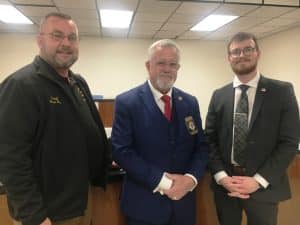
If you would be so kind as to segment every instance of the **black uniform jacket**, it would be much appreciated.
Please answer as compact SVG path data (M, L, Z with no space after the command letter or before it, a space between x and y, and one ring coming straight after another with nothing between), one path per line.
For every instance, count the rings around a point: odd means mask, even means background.
M32 64L27 65L4 80L0 87L0 179L5 185L11 215L25 225L38 225L47 217L54 221L82 215L86 208L88 184L105 186L106 169L110 160L107 141L103 126L87 85L83 78L70 72L71 85L58 75L55 70L42 59L38 55ZM75 95L75 88L79 88L79 92L82 99Z

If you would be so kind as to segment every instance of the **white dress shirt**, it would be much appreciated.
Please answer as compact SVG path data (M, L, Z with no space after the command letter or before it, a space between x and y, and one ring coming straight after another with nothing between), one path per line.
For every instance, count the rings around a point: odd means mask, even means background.
M252 115L253 107L255 99L256 92L260 76L259 72L258 71L256 75L253 79L246 83L242 83L238 78L237 76L234 77L233 84L233 88L235 89L234 108L234 112L235 112L237 104L241 96L241 89L237 87L243 84L248 85L249 87L247 91L248 101L248 124L250 124L250 120ZM270 184L260 175L256 173L253 177L259 184L265 188ZM215 181L219 184L220 180L225 177L229 175L224 171L219 171L214 175ZM234 149L232 144L231 159L232 164L239 165L235 162L233 153ZM233 140L234 138L234 124L233 126L233 136L232 134ZM234 143L234 140L233 141L232 139L232 143Z

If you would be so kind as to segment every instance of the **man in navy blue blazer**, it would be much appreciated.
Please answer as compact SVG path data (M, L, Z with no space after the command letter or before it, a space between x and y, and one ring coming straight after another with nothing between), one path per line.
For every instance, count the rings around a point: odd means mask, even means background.
M121 198L121 208L126 216L129 225L195 225L195 187L204 173L207 162L207 146L204 137L198 103L196 98L178 89L173 86L179 69L180 51L176 43L165 38L154 43L148 48L148 58L146 65L149 75L148 80L143 84L117 96L115 103L115 114L112 133L113 158L126 172ZM171 100L164 100L166 98Z

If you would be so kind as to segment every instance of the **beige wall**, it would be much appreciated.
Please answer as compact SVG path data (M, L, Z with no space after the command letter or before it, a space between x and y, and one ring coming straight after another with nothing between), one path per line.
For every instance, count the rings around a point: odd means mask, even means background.
M83 37L80 46L80 58L77 63L72 67L73 71L81 73L85 77L89 84L93 94L102 94L106 98L113 98L119 93L135 86L145 81L147 77L147 72L144 65L146 58L146 50L153 40L131 39L104 39L88 37ZM226 42L209 41L179 40L176 42L181 46L182 52L181 68L178 75L176 86L183 89L196 96L199 100L201 112L204 118L206 113L209 101L213 90L232 80L232 74L226 58ZM299 40L300 34L300 28L296 28L264 39L260 41L261 48L263 53L260 63L260 69L263 74L276 79L288 80L292 82L297 92L297 96L300 97L300 80L297 76L300 70L296 67L300 50ZM0 54L0 82L9 74L24 65L32 61L33 57L37 54L38 50L35 43L35 39L34 35L0 34L0 49L2 50Z
M292 82L298 99L298 103L300 103L300 62L299 58L300 48L300 27L266 38L261 41L262 53L261 63L260 67L262 72L268 76L273 78Z

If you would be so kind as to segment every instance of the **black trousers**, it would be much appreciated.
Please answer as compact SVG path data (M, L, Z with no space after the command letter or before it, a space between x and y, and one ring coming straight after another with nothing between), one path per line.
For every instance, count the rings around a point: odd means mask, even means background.
M220 225L241 225L242 217L242 212L244 211L247 217L247 225L276 225L277 223L278 207L278 203L262 202L250 198L245 200L238 198L228 196L226 192L220 190L214 191L214 197L218 218Z

